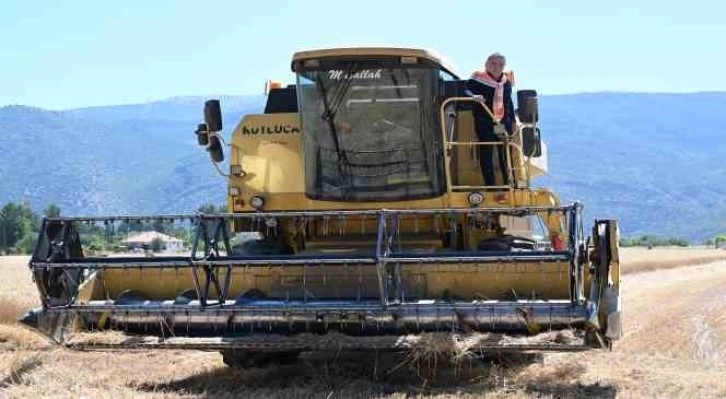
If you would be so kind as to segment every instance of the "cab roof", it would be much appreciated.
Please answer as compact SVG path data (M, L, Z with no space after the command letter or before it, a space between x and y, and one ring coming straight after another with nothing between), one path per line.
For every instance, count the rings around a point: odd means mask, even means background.
M295 72L299 71L295 68L303 61L311 59L335 58L358 57L362 58L371 57L414 57L432 62L451 74L457 79L459 79L459 75L454 65L444 57L433 50L426 49L399 47L341 47L337 48L327 48L299 51L294 53L291 64L291 69Z

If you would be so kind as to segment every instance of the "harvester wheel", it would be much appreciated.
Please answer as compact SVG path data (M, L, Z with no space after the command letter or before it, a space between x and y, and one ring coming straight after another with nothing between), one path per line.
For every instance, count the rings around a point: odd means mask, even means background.
M478 249L484 251L490 251L494 250L505 251L509 251L515 248L531 250L535 249L536 245L534 240L528 238L509 235L502 235L502 236L485 239L479 242Z
M283 365L288 364L292 364L296 362L300 352L296 351L272 352L254 352L242 350L228 349L221 352L223 361L228 367L248 369L246 368L264 367L273 364Z

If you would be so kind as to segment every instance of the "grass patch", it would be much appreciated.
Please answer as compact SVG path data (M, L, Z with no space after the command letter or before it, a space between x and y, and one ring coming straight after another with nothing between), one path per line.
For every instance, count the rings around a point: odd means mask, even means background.
M645 272L663 269L671 269L676 267L702 265L722 261L726 261L726 250L718 249L680 248L658 248L654 249L640 248L621 248L621 269L623 274Z
M43 362L43 356L37 353L29 354L21 353L10 359L9 365L5 368L4 376L0 378L0 388L8 388L10 385L23 383L25 376L40 366Z

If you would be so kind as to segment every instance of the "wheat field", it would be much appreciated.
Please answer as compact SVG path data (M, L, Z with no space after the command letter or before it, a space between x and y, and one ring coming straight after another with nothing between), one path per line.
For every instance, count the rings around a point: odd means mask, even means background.
M28 273L26 257L0 257L0 397L25 398L353 398L361 397L394 398L426 397L435 398L656 398L721 398L726 397L726 281L726 250L664 248L623 248L624 336L612 353L596 352L565 354L548 354L536 359L512 356L458 365L439 364L435 369L428 366L400 368L390 373L401 362L397 355L365 355L345 353L302 358L297 364L240 371L225 367L218 353L169 350L122 352L79 352L55 347L14 322L25 310L37 304L36 292Z

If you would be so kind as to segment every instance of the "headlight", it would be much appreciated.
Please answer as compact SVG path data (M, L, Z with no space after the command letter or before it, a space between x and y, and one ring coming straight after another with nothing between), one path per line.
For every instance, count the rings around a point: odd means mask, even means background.
M259 210L260 209L264 206L264 199L260 196L254 196L252 197L251 197L249 202L252 207Z
M483 202L484 198L483 194L479 192L473 192L468 195L468 201L470 205L479 205Z

